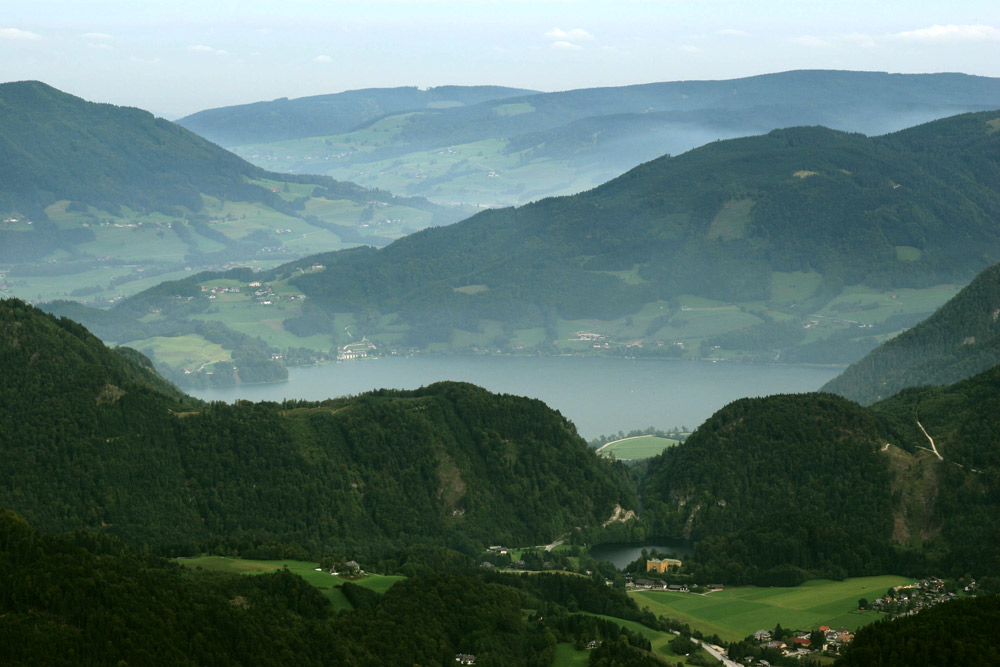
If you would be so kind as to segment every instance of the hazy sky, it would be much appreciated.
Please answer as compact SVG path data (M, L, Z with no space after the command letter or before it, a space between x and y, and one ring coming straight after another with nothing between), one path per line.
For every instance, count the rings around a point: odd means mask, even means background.
M802 68L847 69L918 73L949 71L1000 77L1000 2L993 0L605 0L4 0L0 16L0 81L36 79L89 100L136 106L173 119L206 108L284 97L299 97L367 87L496 84L550 91L574 88L689 79L721 79Z

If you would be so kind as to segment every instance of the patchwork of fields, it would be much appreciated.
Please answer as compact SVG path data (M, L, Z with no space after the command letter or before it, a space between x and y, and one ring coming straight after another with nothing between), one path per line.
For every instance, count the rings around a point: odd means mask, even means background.
M727 641L739 640L761 629L771 629L780 623L784 628L810 630L826 624L831 627L846 627L853 631L883 617L880 613L857 611L858 599L881 596L891 587L913 583L912 579L891 575L872 577L850 578L843 581L813 580L794 588L736 587L702 595L656 591L639 591L631 594L641 607L648 607L652 613L678 619L708 635L715 634Z

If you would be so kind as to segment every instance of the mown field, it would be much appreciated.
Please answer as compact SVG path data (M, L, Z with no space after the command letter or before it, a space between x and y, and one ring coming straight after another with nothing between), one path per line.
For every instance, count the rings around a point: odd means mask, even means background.
M807 630L815 629L822 625L833 627L846 627L853 631L883 617L877 612L858 612L858 599L863 598L871 599L884 594L890 587L913 583L912 579L891 575L873 577L851 578L843 581L813 580L794 588L738 587L701 595L658 591L639 591L630 593L641 607L648 607L652 613L678 619L708 635L715 634L727 641L739 640L760 629L771 629L780 623L785 628Z
M257 574L276 571L285 568L298 575L321 591L331 602L335 610L353 608L340 589L347 579L317 570L319 564L305 561L285 560L276 561L260 560L252 560L214 556L192 558L179 558L175 561L186 567L199 567L207 570L245 574ZM398 581L402 580L403 576L369 574L357 579L349 579L354 583L371 589L382 594Z
M680 443L676 440L651 435L626 438L608 443L599 449L598 453L603 456L609 458L613 457L618 460L635 460L653 457L659 454L665 449Z

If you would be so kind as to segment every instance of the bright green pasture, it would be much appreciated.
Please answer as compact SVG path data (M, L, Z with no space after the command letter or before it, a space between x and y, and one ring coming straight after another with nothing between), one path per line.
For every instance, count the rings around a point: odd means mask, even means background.
M882 617L879 613L857 611L858 600L863 597L869 599L883 594L891 587L912 583L912 579L891 575L873 577L853 578L842 581L812 580L794 588L737 587L700 595L688 593L641 591L632 593L640 607L648 607L652 613L682 620L706 634L717 634L725 640L738 640L758 630L771 628L780 623L783 627L804 630L817 628L821 625L842 626L855 630Z
M639 436L620 440L609 443L600 449L598 453L605 457L609 457L613 454L617 460L635 460L653 457L661 453L664 449L676 445L680 441L656 436Z
M818 315L863 323L879 322L892 315L928 313L934 311L961 289L960 285L938 285L921 289L879 290L857 286L848 288L819 311Z
M189 334L184 336L168 337L156 337L126 343L131 347L153 357L156 361L176 369L181 368L196 370L205 365L232 359L231 352L197 334Z
M286 560L271 561L267 560L252 560L214 556L194 558L178 558L177 562L187 567L200 567L208 570L244 574L255 574L277 571L284 568L299 576L322 592L331 602L335 610L353 608L340 589L346 579L321 571L317 571L318 564L304 561ZM369 588L380 594L386 592L392 585L405 578L401 576L368 574L363 578L351 581L356 584Z

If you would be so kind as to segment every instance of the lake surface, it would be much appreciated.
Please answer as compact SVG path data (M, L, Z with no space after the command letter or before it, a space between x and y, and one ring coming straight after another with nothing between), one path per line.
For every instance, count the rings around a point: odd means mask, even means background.
M280 401L287 399L319 400L385 388L415 389L442 380L466 381L496 392L539 398L575 423L581 436L587 439L653 426L662 429L685 426L693 429L725 404L742 397L814 391L841 372L841 368L666 360L633 360L592 357L497 357L415 356L376 358L289 369L289 380L282 383L238 386L224 389L202 389L188 392L204 400L232 402L238 399Z
M664 554L676 553L681 559L694 553L690 543L659 541L659 542L641 545L620 543L612 543L597 545L589 549L589 554L596 559L610 562L621 570L640 557L642 550L646 549L649 553L654 551Z

